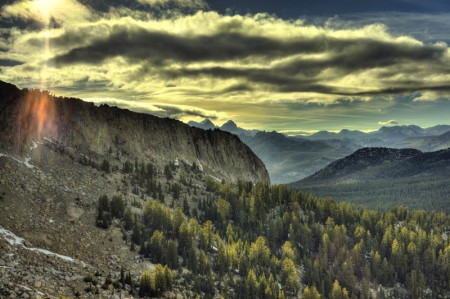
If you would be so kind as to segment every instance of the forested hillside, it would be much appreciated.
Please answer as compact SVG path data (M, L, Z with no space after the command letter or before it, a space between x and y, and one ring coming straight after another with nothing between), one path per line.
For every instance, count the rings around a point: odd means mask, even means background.
M350 204L321 199L294 191L285 185L252 184L241 181L231 184L207 177L203 180L206 185L207 197L199 200L175 202L173 208L169 208L160 201L150 199L145 201L142 213L132 213L130 209L120 204L122 212L116 213L117 195L109 205L106 197L100 197L98 219L102 220L105 214L123 218L120 225L129 232L123 235L131 240L131 248L155 263L162 264L152 272L144 272L139 280L129 281L132 286L131 291L144 295L158 296L170 289L190 297L199 296L205 298L284 298L301 296L307 298L448 298L450 289L450 244L448 239L450 218L446 213L411 211L401 206L384 212L356 208ZM144 166L139 173L130 173L136 191L145 190L137 178L147 176ZM176 175L177 168L167 166L165 172L168 182L172 181ZM197 177L196 170L187 172L187 177ZM191 188L186 181L182 188Z
M307 193L311 193L321 197L329 197L339 200L351 202L367 208L385 209L396 206L401 204L413 209L420 209L450 212L449 201L450 195L450 153L450 149L424 153L414 149L370 148L364 148L342 159L337 160L318 172L300 181L292 183L293 187Z

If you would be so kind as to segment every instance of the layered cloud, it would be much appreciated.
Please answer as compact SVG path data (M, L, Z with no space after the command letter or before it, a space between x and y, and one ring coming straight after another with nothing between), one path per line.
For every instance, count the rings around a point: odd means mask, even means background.
M107 104L105 105L115 106L141 113L153 114L162 117L167 117L179 119L189 118L188 119L197 117L223 121L229 119L229 116L225 113L203 109L186 105L172 105L164 103L149 103L144 101L140 101L125 100L113 98L84 98L85 101L92 102L97 105Z
M393 37L382 25L372 25L353 30L332 30L311 26L304 26L265 15L253 16L223 16L213 12L205 13L201 12L196 15L167 20L156 20L145 22L132 19L104 20L63 31L50 39L50 44L55 46L54 51L60 53L50 58L56 67L63 68L67 66L82 65L98 66L119 59L139 67L139 73L129 73L127 81L150 76L162 81L173 81L176 86L192 87L195 81L220 81L222 85L232 86L237 83L248 92L256 89L284 93L296 93L313 92L321 94L360 96L383 94L398 94L427 90L446 91L450 90L450 64L448 46L443 43L426 44L408 37ZM28 41L32 46L39 42L39 36Z
M83 15L74 21L56 8L47 11L60 25L39 30L19 29L2 41L7 50L0 52L0 79L24 85L39 82L43 87L69 91L70 95L89 97L89 92L95 91L95 97L123 99L117 105L136 110L182 118L188 115L214 118L255 116L255 110L275 118L274 109L278 109L280 117L285 109L310 110L322 107L339 111L369 107L376 114L391 104L394 97L431 101L443 99L450 90L450 50L445 42L424 42L410 36L394 34L385 26L379 23L353 27L318 25L307 25L301 20L284 20L268 14L244 15L224 15L211 11L201 11L191 14L179 14L169 17L152 14L151 8L168 6L207 9L207 3L200 0L136 0L136 4L150 7L150 11L135 11L130 8L118 8L100 12L73 0L46 0L56 1L65 7L80 5ZM16 2L2 8L2 17L40 20L26 8L42 0ZM134 11L125 17L123 10ZM247 122L256 126L258 119ZM146 100L145 107L137 103ZM285 128L289 129L285 123L278 122Z

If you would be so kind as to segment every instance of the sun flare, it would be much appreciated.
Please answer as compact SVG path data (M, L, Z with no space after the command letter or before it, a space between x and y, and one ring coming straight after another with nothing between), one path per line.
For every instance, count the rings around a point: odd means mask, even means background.
M62 0L34 0L33 2L33 6L34 6L36 10L38 10L41 15L44 19L48 21L57 7L61 5Z

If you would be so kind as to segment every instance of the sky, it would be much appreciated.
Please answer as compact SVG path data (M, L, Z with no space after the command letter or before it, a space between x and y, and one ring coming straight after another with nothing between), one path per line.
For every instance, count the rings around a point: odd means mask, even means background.
M24 88L48 89L54 94L81 98L99 104L105 103L141 112L188 121L208 118L219 125L230 119L247 129L275 130L292 134L322 130L337 131L342 129L375 130L384 125L418 125L424 127L450 123L450 52L449 48L450 2L446 0L282 0L227 0L3 0L0 6L0 79Z

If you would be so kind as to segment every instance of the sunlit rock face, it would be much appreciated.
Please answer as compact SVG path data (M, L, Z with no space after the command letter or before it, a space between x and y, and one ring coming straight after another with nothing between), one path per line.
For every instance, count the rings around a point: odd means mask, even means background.
M98 107L78 99L53 97L44 91L19 90L15 86L1 82L0 94L0 148L4 151L21 155L35 141L55 140L63 145L67 150L79 155L85 155L99 162L104 159L152 161L160 163L166 163L177 159L190 164L195 163L200 164L204 171L220 179L232 180L241 179L251 181L269 181L269 176L263 163L239 138L227 132L217 130L209 131L191 127L177 120L161 118L146 114L142 114L104 105Z

